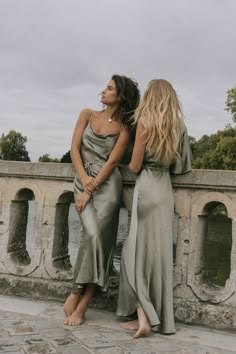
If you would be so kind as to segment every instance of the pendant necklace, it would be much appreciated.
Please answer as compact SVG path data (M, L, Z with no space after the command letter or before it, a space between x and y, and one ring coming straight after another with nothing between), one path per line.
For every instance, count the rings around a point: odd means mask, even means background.
M111 123L112 123L112 115L109 116L107 115L108 122ZM105 110L105 112L106 112L106 111Z

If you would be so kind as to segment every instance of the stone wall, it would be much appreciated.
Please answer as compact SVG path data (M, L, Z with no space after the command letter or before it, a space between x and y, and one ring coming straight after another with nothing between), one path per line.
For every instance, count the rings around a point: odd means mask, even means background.
M71 164L14 162L0 161L0 292L28 297L64 300L69 292L73 272L71 267L68 246L69 231L68 226L69 205L73 202L73 180L74 172ZM195 170L188 174L180 176L172 176L174 190L178 232L177 233L176 256L174 271L174 285L175 313L176 319L188 323L203 324L211 327L236 329L236 175L236 171ZM224 205L232 222L232 243L230 259L230 272L224 286L217 286L207 283L204 278L204 265L203 258L205 243L207 235L207 223L209 210L216 204ZM115 310L118 284L118 276L114 270L110 288L107 294L97 294L93 301L93 306ZM124 167L120 167L124 184L123 193L123 199L124 205L128 210L130 217L135 176ZM32 201L34 205L33 234L35 245L33 255L29 255L26 245L26 237L28 224L29 206Z

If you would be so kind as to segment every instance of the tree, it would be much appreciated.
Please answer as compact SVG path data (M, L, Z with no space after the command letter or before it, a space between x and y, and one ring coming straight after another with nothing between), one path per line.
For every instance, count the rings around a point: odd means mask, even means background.
M232 118L235 123L236 123L236 87L233 88L228 90L227 92L226 107L225 109L232 114Z
M45 154L39 157L39 162L53 162L57 163L60 161L56 158L50 158L49 154Z
M225 128L225 129L209 136L204 134L203 137L197 141L191 138L190 142L192 149L194 159L193 166L195 168L209 169L236 170L236 128L229 124ZM232 119L236 124L236 87L232 88L227 91L226 107L225 109L232 114Z
M68 152L63 155L60 161L62 163L71 163L72 161L71 162L70 149Z
M230 125L227 125L223 131L219 131L216 133L209 136L205 135L200 139L192 144L192 150L194 158L193 166L194 168L209 169L236 170L236 128L234 128Z
M14 130L12 130L6 135L2 134L1 138L0 139L0 151L2 160L19 161L30 161L25 145L27 141L27 137L23 136L22 135L21 133Z

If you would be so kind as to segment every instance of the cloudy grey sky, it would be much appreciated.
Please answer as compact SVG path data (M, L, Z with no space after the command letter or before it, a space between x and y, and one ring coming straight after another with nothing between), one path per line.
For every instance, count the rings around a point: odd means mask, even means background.
M236 0L70 0L0 0L0 134L7 133L13 128L28 137L27 148L32 161L37 161L39 156L48 153L53 157L61 158L63 154L69 150L73 130L80 110L86 107L97 109L101 106L97 95L104 87L113 73L123 74L136 79L139 83L142 93L149 81L154 78L165 78L173 84L182 102L189 134L197 138L224 128L226 124L232 122L230 114L224 110L227 90L236 85L236 24L235 20Z

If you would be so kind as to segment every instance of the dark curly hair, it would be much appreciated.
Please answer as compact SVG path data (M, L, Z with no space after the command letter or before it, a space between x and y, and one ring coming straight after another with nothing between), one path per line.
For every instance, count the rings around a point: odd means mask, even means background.
M140 93L137 82L132 79L125 76L121 75L114 74L110 80L114 80L117 91L118 97L120 98L120 102L116 111L113 115L116 115L124 126L130 131L132 130L133 126L132 127L134 113L139 103L140 97Z

